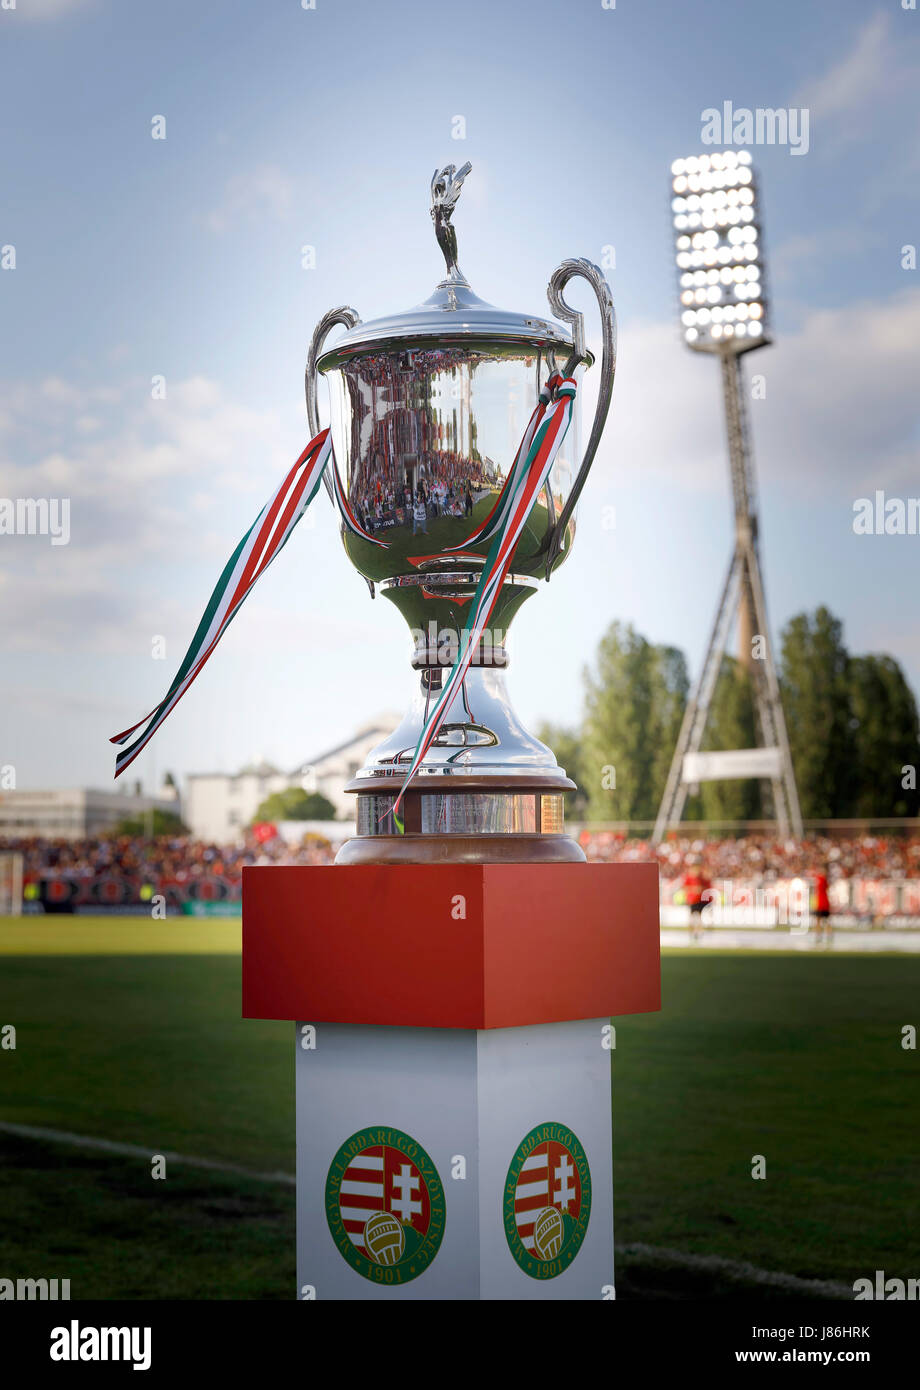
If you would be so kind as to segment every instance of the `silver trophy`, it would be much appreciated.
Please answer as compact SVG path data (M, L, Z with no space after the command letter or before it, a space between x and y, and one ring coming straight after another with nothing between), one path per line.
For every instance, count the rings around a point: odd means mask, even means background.
M475 295L458 265L456 231L451 220L470 164L437 170L431 183L431 214L447 272L428 300L405 312L363 323L351 307L332 308L317 324L309 350L305 381L310 433L318 433L317 373L328 381L332 443L349 505L361 529L387 542L384 549L343 526L344 549L374 595L378 590L401 611L412 633L417 689L408 713L393 734L375 747L346 789L357 794L357 838L345 843L337 863L527 860L583 861L581 849L564 832L563 795L573 785L549 748L524 730L507 697L505 636L516 610L566 560L574 538L576 505L597 450L609 408L615 371L616 329L611 293L602 272L588 260L566 260L552 273L547 290L552 317L502 311ZM562 292L574 276L589 282L600 310L602 351L597 407L583 455L577 410L561 451L528 519L491 621L489 639L479 643L462 688L405 795L405 834L398 834L391 813L433 698L454 659L489 543L463 544L494 506L543 387L554 373L580 378L595 360L586 347L583 315L568 306ZM338 324L348 331L326 349L326 338Z

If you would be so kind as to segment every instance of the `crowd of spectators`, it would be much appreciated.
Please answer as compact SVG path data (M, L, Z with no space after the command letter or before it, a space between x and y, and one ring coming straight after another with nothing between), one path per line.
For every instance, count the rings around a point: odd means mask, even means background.
M671 836L655 849L648 842L613 832L584 829L579 839L589 861L614 862L657 860L663 881L682 879L689 869L698 869L708 880L747 879L765 882L825 874L830 882L851 878L920 879L920 836L882 836L867 834L850 838L817 836L799 841L758 834L726 838ZM147 882L168 879L183 882L214 875L239 884L243 866L261 864L327 864L333 861L336 849L321 836L308 836L296 845L277 837L262 841L251 831L242 843L223 846L186 837L162 836L155 838L120 836L73 840L36 838L0 839L0 849L21 852L25 883L56 876L83 879L112 876Z
M616 862L657 859L662 880L681 879L691 867L698 867L711 882L726 879L756 879L764 882L825 874L830 882L852 878L897 879L920 878L920 836L883 836L868 834L848 838L820 835L800 840L760 834L709 839L702 837L670 836L656 848L646 841L626 838L623 834L585 829L579 839L589 861Z
M328 864L334 859L335 849L323 838L309 835L298 845L287 844L279 836L261 843L252 833L242 844L222 846L184 837L162 836L154 838L124 836L69 840L40 838L0 839L0 851L13 850L23 855L23 882L27 884L49 878L89 879L111 877L153 884L163 879L187 882L200 878L220 877L238 885L244 866L270 864Z
M468 517L472 515L474 504L490 490L481 464L452 452L443 451L436 454L422 454L416 485L397 479L398 469L381 454L372 455L352 484L351 497L358 523L370 533L382 528L406 525L418 531L421 523L441 516Z

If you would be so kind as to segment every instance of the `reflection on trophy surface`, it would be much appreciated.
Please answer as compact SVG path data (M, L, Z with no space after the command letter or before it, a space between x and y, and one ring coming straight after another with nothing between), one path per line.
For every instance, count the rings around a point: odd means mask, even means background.
M332 309L316 327L307 363L306 392L311 429L317 430L316 373L328 381L335 456L356 529L342 528L347 555L360 574L400 610L414 635L413 665L420 673L417 694L399 729L374 749L348 789L357 792L358 839L346 843L338 862L523 859L580 860L583 854L563 831L563 792L572 785L548 748L523 730L509 704L504 685L505 636L516 610L567 557L575 534L575 505L596 451L609 405L615 361L615 319L603 273L586 261L566 261L554 273L547 292L555 318L502 311L475 296L457 263L457 235L451 221L468 166L438 170L432 181L431 214L447 272L428 300L404 313L363 324L351 308ZM577 402L569 431L527 519L488 625L448 714L404 796L406 834L398 836L390 813L415 750L427 712L454 661L490 542L474 537L497 506L532 413L552 376L579 379L595 358L585 347L583 317L566 304L561 291L574 275L590 282L601 310L603 350L597 412L583 457L580 452ZM323 343L336 324L348 329L330 348Z

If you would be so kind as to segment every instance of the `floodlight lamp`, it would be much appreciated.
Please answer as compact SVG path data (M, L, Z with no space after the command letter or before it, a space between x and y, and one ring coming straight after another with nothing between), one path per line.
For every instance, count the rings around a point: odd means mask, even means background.
M756 183L748 152L724 150L674 161L671 166L675 257L679 284L678 297L685 339L698 350L739 352L756 345L755 338L766 340L764 325L766 314L760 299L762 292L756 262L761 259L756 207ZM730 347L731 339L748 340ZM698 332L712 314L711 325Z

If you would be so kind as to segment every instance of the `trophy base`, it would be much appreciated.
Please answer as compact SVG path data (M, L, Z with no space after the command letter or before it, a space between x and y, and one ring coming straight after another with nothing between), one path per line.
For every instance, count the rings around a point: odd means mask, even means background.
M586 858L578 844L564 833L564 797L576 785L557 764L551 749L524 730L511 705L504 685L505 652L500 651L500 665L471 666L453 701L440 731L413 778L400 807L404 833L400 831L392 814L432 699L441 686L442 668L422 668L413 702L401 725L373 750L344 790L356 794L356 838L344 842L335 864L528 863L584 863Z
M343 843L335 864L434 863L584 863L586 857L576 842L564 833L564 797L557 777L532 775L498 781L493 777L464 777L450 780L460 785L445 786L441 778L407 792L402 805L405 833L399 834L391 813L398 790L393 778L354 779L345 790L357 793L357 836Z

